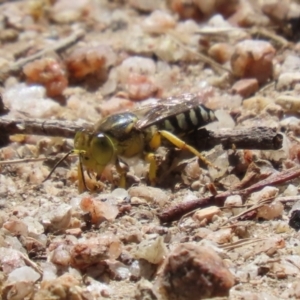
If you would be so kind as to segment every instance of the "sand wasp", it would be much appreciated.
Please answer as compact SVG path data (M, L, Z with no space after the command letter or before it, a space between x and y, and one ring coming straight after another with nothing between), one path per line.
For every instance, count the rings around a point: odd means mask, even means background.
M126 187L126 174L128 170L128 165L121 159L140 155L150 164L148 177L151 184L155 185L157 169L158 167L155 152L161 145L163 139L167 140L176 147L180 149L189 151L196 156L206 164L212 166L212 164L208 161L193 147L183 141L181 137L190 133L209 123L217 120L213 112L200 103L201 97L189 94L185 94L177 98L169 98L156 104L147 109L143 116L139 117L140 112L125 112L111 115L103 119L96 125L94 130L89 131L85 130L77 132L74 139L74 148L56 164L47 178L49 178L58 164L70 154L75 153L79 155L78 177L79 181L79 192L85 191L86 187L83 172L84 166L88 173L93 172L100 176L104 169L109 164L114 164L120 176L119 187Z

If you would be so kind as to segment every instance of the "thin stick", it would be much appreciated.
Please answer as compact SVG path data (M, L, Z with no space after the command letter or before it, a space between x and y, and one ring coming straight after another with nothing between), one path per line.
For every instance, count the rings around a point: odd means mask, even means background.
M34 162L43 161L47 159L47 157L41 157L39 158L30 158L20 159L8 160L0 161L0 165L10 165L14 164L25 163Z
M208 148L212 148L221 143L224 149L232 149L234 144L235 149L244 149L277 150L282 147L283 137L281 133L279 133L274 129L270 127L250 127L248 128L225 129L213 130L207 130L204 128L199 130L195 133L197 142L199 140L199 147L204 144Z
M263 206L270 203L274 200L275 197L270 197L272 198L265 199L257 204L253 205L249 208L245 210L239 214L232 217L222 224L221 226L225 226L228 223L239 219L250 212L254 211Z
M79 182L79 187L77 188L81 189L81 185L83 186L83 190L81 191L80 189L80 192L89 191L91 191L87 186L84 174L82 158L82 152L77 153L79 154L79 161L78 172L80 172L78 177L80 181L82 181L83 182Z
M43 161L50 159L57 158L56 156L48 156L48 157L30 158L18 159L10 160L6 160L0 161L0 166L3 165L8 165L24 163L34 162ZM78 155L76 154L74 155L70 155L70 157L77 157Z
M199 52L193 49L187 45L185 45L176 38L173 34L169 33L170 38L183 49L191 53L192 53L198 58L205 63L209 65L214 69L217 71L222 70L230 74L232 74L231 70L228 69L202 53Z
M267 240L264 238L248 238L246 239L240 240L236 242L228 244L220 245L218 246L221 248L228 251L229 250L231 250L240 247L251 245L251 244Z
M287 47L290 43L285 39L283 37L276 34L269 30L269 29L261 27L255 27L249 30L249 31L251 35L258 35L264 37L265 39L269 39L275 43L279 45L283 48Z
M35 270L41 275L43 275L43 270L34 262L28 258L25 254L20 251L16 250L14 251L17 251L20 256L22 257L26 264L33 268Z
M234 145L236 149L248 149L271 150L276 150L281 148L283 139L282 134L278 133L274 129L267 127L252 127L250 128L231 129L209 130L203 128L195 132L195 141L202 141L199 145L195 144L200 150L203 145L207 148L213 148L215 145L222 144L224 149L232 149L232 145ZM93 124L86 122L76 122L53 120L48 120L26 119L22 120L18 119L14 119L7 117L0 117L0 133L3 133L7 135L20 134L28 134L52 136L57 136L69 138L73 138L76 132L85 129L90 130L94 127Z
M277 197L276 200L279 201L284 204L288 202L295 202L300 201L300 196L298 195L296 196L291 196Z
M6 117L2 117L0 120L0 132L7 135L22 134L29 134L51 136L58 136L68 138L73 138L76 132L83 129L89 129L94 126L90 123L82 121L83 122L76 122L53 120L48 120L26 119L22 120L18 119L13 119Z
M197 208L205 207L213 205L222 206L224 205L224 202L228 196L233 195L247 196L247 195L259 190L266 186L272 185L273 186L285 183L300 176L300 167L294 167L294 168L282 171L282 172L274 174L263 180L245 189L237 191L227 191L219 194L215 196L210 196L182 203L181 203L163 211L158 216L161 222L169 222L177 220L183 215Z
M70 46L78 41L84 37L85 33L83 30L79 30L74 33L66 38L60 40L56 43L55 44L36 53L28 57L19 59L19 60L13 63L6 69L0 71L0 82L4 80L8 77L10 73L20 71L23 66L27 63L42 57L49 52L61 51L62 50Z

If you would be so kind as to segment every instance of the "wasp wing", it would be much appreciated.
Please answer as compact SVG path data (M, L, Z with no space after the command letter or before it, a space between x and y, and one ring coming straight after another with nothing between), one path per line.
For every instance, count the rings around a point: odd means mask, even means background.
M199 96L191 94L184 94L179 97L172 97L162 100L158 101L155 105L153 103L151 108L149 108L147 112L141 117L139 119L135 126L139 130L145 129L157 123L170 117L189 110L203 103L203 98Z

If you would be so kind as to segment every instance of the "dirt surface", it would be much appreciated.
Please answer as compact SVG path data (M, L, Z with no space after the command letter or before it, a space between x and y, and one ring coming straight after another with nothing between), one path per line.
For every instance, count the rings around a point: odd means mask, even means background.
M75 3L65 0L30 0L26 1L0 1L0 129L0 226L0 276L2 299L200 299L218 297L224 299L300 299L299 275L300 261L298 208L299 195L300 71L298 23L300 15L300 4L296 1L209 1L129 1L80 0ZM125 160L129 169L126 189L116 188L119 176L114 165L108 165L97 181L94 175L85 173L86 183L93 191L78 193L78 155L72 154L56 168L50 179L43 182L57 161L75 145L70 137L77 128L95 124L107 116L124 111L136 111L139 117L142 111L174 103L188 103L192 99L214 111L218 121L209 123L204 131L183 136L184 140L200 151L215 167L207 166L196 157L165 143L156 152L160 164L155 187L149 186L148 165L141 156ZM61 124L73 129L66 134ZM36 134L50 131L52 136ZM48 121L55 125L47 131Z

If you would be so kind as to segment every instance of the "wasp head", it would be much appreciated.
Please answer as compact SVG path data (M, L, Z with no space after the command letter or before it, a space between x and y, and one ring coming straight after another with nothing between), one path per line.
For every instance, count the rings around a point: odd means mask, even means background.
M83 132L77 132L75 136L74 142L74 146L75 152L78 152L81 156L83 165L87 167L95 170L97 166L100 167L100 166L104 167L110 163L113 159L115 155L115 147L113 142L110 137L105 134L101 133L96 134L90 134L86 132L82 131Z

